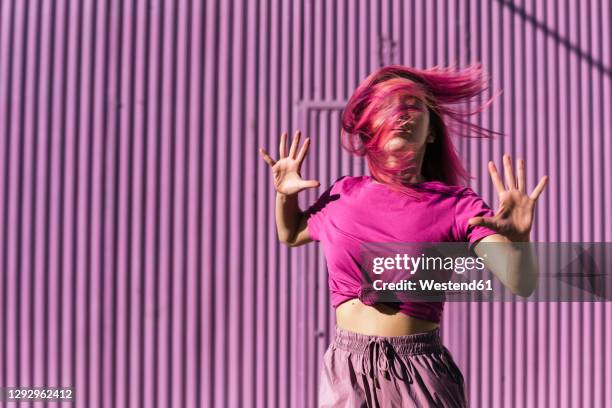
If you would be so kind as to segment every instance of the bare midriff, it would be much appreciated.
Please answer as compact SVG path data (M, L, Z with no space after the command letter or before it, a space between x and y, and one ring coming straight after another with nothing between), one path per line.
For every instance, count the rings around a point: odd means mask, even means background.
M373 306L365 305L358 299L352 299L339 305L336 309L336 324L342 329L367 335L382 336L400 336L414 334L431 331L438 327L439 323L420 319L410 316L388 306L380 304Z

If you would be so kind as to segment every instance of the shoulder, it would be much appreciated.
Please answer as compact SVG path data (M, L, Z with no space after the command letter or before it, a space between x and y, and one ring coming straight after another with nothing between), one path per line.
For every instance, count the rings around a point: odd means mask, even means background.
M461 185L453 185L445 183L441 181L428 181L421 186L422 189L428 192L444 197L453 198L453 197L458 199L462 197L470 196L476 194L470 187Z
M456 193L460 200L482 200L482 198L472 187L466 186L457 186L457 193Z
M455 206L456 210L455 211L457 216L463 215L471 217L478 215L491 214L492 212L491 208L487 203L484 198L468 186L457 188L457 200Z
M464 198L479 197L479 196L471 187L467 186L454 186L453 185L456 196L460 198Z
M366 186L370 182L370 178L367 176L356 176L344 175L335 180L332 184L331 189L330 188L331 193L341 193L339 192L347 193L356 189L360 189Z
M472 187L465 185L452 185L441 182L431 182L438 186L443 191L447 192L452 195L458 197L463 197L478 196L478 194L474 191Z

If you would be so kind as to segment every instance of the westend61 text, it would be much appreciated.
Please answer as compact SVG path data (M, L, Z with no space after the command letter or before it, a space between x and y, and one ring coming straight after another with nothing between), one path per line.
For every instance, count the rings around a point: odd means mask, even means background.
M429 291L485 291L483 290L492 291L492 284L491 280L474 280L467 282L454 282L450 281L444 282L438 282L434 280L417 280L417 281L403 279L397 282L385 282L381 280L376 280L372 283L375 290L406 291L416 291L418 290Z

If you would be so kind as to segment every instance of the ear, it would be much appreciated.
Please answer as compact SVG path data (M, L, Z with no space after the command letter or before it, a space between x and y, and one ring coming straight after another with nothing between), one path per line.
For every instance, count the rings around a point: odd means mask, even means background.
M436 140L435 139L431 131L429 133L428 131L427 139L427 143L432 143Z

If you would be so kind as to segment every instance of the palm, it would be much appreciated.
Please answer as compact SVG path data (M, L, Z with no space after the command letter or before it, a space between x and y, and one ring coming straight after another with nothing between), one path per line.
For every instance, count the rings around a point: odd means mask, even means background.
M489 170L492 181L498 192L500 206L493 217L477 217L470 219L470 224L484 226L493 230L513 241L528 241L534 218L535 208L536 203L547 182L547 176L543 177L530 195L525 193L525 173L523 160L517 160L517 179L514 178L510 156L504 155L504 166L507 189L504 185L493 162L489 162Z
M287 137L286 133L282 133L280 142L279 153L280 157L278 161L273 160L264 149L260 149L260 153L267 164L271 167L274 181L274 185L277 192L286 195L294 195L305 189L309 188L318 187L320 183L315 180L304 180L300 173L301 167L308 151L310 141L307 137L298 153L298 148L301 135L299 131L295 135L288 154L286 150L286 141Z
M526 194L515 191L505 191L499 195L500 203L498 210L492 220L496 225L498 231L503 235L515 235L519 236L528 234L532 226L534 216L535 202L529 198Z
M275 189L280 193L288 195L295 194L306 188L304 185L305 181L300 174L299 163L295 159L285 158L276 162L276 163L272 168Z

